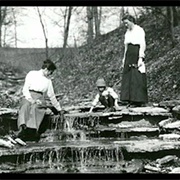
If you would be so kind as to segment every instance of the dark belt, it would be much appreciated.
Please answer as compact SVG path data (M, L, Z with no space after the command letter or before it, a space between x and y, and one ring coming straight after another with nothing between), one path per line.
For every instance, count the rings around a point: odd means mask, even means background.
M28 90L31 92L40 93L38 94L43 94L43 92L32 90Z
M129 68L138 68L138 65L136 64L129 64L129 66L128 64Z

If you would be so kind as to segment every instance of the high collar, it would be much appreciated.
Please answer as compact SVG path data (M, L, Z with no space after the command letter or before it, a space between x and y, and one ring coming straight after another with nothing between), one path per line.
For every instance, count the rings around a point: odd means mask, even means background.
M135 28L136 24L133 24L131 29L128 28L129 31L131 31Z
M40 68L39 73L43 76L45 76L42 68L41 70Z

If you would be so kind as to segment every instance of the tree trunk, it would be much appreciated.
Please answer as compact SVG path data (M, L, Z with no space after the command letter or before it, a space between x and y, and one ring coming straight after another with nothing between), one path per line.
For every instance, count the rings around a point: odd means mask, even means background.
M7 7L3 7L3 9L1 5L0 8L0 47L2 47L2 27L4 23L6 15L7 15Z
M98 11L98 7L97 6L93 6L92 8L93 10L93 14L95 25L95 37L98 38L96 37L100 36L100 17Z
M45 28L42 18L39 8L37 6L37 10L39 17L39 18L42 28L45 40L45 44L46 50L45 49L46 54L46 58L48 58L48 38L47 37Z
M136 21L138 18L135 8L133 7L134 14Z
M122 22L122 17L124 16L125 12L123 5L120 10L120 17L119 26L121 26Z
M176 46L175 45L174 31L174 21L173 8L172 6L168 7L170 8L170 30L172 43L172 47Z
M14 13L14 8L12 9L13 15L14 27L14 31L15 35L14 36L15 46L17 49L17 40L18 42L17 37L17 24L15 12Z
M166 18L168 28L170 33L170 35L172 46L173 48L175 45L174 30L174 20L173 11L173 7L172 6L168 6L166 9L167 13L167 20Z
M92 7L88 6L87 7L87 19L88 23L87 38L87 43L91 43L93 40L93 18Z
M67 44L68 37L69 31L70 21L73 7L71 6L69 6L68 10L67 23L66 21L66 17L65 20L65 25L64 38L63 48L66 48Z
M0 47L2 47L2 9L0 5Z
M177 26L178 26L179 22L179 18L177 9L174 5L172 8L173 12L173 17L174 21L173 19L174 27Z

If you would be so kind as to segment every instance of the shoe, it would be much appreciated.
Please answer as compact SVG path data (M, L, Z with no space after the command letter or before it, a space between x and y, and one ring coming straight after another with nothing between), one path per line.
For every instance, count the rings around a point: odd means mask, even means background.
M18 143L10 136L7 137L7 138L11 143L16 144Z
M13 145L18 144L23 145L21 146L26 146L26 144L23 140L19 138L15 135L13 134L14 135L9 135L6 137Z
M17 143L23 146L24 146L28 145L22 140L23 139L18 138L14 139Z
M35 142L39 142L40 138L40 135L37 131L35 137Z
M24 140L26 136L26 130L27 128L25 124L22 124L20 127L20 131L18 133L16 137Z
M21 129L19 133L18 131L17 138L24 139L26 137L26 133L25 129L22 129L22 131Z
M143 104L142 103L134 102L130 103L125 107L129 108L142 107L144 106L142 106Z

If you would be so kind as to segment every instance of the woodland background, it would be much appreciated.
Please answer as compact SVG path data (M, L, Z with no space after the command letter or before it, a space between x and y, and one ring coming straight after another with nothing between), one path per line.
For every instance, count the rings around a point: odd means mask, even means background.
M134 15L139 25L144 28L146 35L146 41L147 45L145 63L146 61L148 86L149 103L157 103L161 101L169 100L180 99L180 55L179 51L180 45L180 7L176 6L150 6L132 7L131 11L122 6L110 9L102 9L106 7L94 6L90 6L76 7L72 6L66 7L58 7L55 11L59 18L54 24L62 29L61 34L57 34L57 39L61 37L63 39L62 44L56 47L49 46L48 26L46 23L47 17L46 10L38 7L33 7L37 14L44 39L44 48L18 48L18 42L20 39L17 28L21 22L17 19L23 15L20 10L15 7L1 6L0 9L0 60L1 64L0 69L0 107L18 107L23 92L21 92L25 76L28 71L34 69L40 69L44 59L49 58L53 60L57 65L57 70L54 74L53 83L55 88L55 92L63 105L77 104L81 100L85 99L91 101L96 92L96 88L95 83L98 77L104 77L109 85L113 87L119 95L120 94L121 80L121 72L120 68L124 47L123 43L124 39L124 34L126 30L121 21L121 17L125 14L129 13ZM72 18L75 13L79 15L84 23L81 26L79 36L74 37L74 42L70 41L70 37ZM120 18L116 28L106 33L103 32L103 22L110 16L115 16ZM77 23L81 19L75 19ZM80 15L83 8L83 15ZM107 11L109 14L106 18Z

